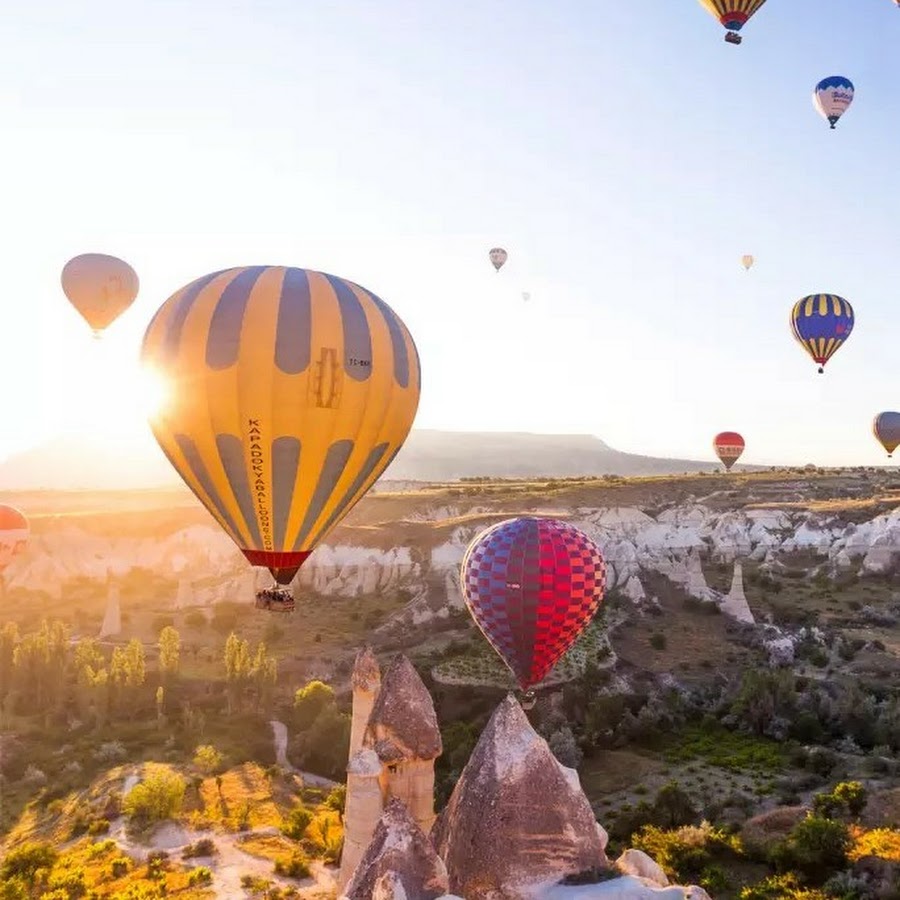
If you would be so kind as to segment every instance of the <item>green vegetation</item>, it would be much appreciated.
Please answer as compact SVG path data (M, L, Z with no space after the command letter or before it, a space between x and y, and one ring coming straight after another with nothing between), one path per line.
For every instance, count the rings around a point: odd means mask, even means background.
M182 776L167 766L152 765L142 781L133 787L124 800L122 809L136 827L143 828L153 824L176 816L181 810L187 783Z
M685 762L699 758L711 765L734 771L751 770L781 771L787 762L787 754L783 745L771 740L742 734L717 726L693 726L672 737L672 742L664 751L665 760L672 763Z

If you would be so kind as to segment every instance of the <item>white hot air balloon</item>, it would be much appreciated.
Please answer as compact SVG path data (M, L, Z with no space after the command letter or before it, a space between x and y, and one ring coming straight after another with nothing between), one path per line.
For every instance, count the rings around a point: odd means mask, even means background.
M812 97L814 108L830 123L831 129L835 128L838 121L851 104L853 100L855 91L853 83L848 79L842 76L831 76L824 79L817 84Z
M744 255L741 261L744 268L749 271L749 270L754 264L754 257L751 255Z

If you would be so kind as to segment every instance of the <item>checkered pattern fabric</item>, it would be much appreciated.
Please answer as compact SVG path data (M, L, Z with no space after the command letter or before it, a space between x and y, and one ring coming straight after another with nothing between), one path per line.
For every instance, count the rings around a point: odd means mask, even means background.
M462 562L461 583L466 604L487 639L507 664L524 690L540 682L572 645L591 620L603 598L606 582L606 568L600 550L584 533L562 521L531 517L522 517L501 522L478 535L469 546Z

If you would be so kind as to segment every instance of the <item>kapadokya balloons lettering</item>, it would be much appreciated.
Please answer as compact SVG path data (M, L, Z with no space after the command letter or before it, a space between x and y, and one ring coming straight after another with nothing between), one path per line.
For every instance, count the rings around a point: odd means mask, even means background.
M492 248L489 252L489 258L495 269L495 270L499 272L500 268L504 265L508 258L508 254L506 250L502 248Z
M8 505L0 505L0 574L7 568L14 558L24 551L27 545L30 531L28 521L20 511Z
M713 442L713 446L716 454L727 470L731 468L742 454L745 447L745 442L743 438L739 433L727 431L716 435Z
M130 265L117 257L94 253L89 253L74 257L65 264L61 275L62 289L71 303L93 329L94 336L99 338L102 332L134 302L139 288L138 276Z
M791 327L795 338L819 366L819 373L823 372L826 363L843 344L851 334L855 320L854 311L848 301L834 294L813 294L805 297L795 303L791 315Z
M699 0L702 6L712 15L728 30L725 39L728 43L740 44L742 39L738 33L746 23L760 8L766 0Z
M606 579L606 569L600 550L584 533L562 521L532 517L520 517L498 523L478 535L470 544L462 561L461 580L465 601L478 626L525 690L541 681L571 646L592 619L604 596Z
M151 419L152 431L171 464L253 565L267 567L280 584L287 585L314 548L366 493L399 451L412 425L420 396L420 370L417 349L405 325L387 304L367 290L342 278L301 268L254 266L226 270L201 277L167 299L148 326L142 346L142 363L166 379L173 399Z
M830 124L831 129L835 129L837 122L852 103L855 91L852 82L843 76L831 76L819 82L816 86L812 98L814 107Z
M889 459L900 442L900 412L886 411L878 414L873 421L873 432L876 438L882 445L887 452Z
M754 257L751 255L744 255L741 261L744 268L749 271L749 270L754 264Z

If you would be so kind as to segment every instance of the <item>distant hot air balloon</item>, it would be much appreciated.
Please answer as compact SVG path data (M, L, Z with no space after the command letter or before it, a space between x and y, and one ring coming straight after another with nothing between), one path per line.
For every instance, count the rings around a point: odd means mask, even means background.
M489 258L495 269L495 270L499 272L500 268L504 265L508 258L508 254L506 250L502 248L494 248L489 251Z
M27 520L21 512L13 507L5 505L0 505L0 575L5 570L15 557L25 550L29 536L29 525Z
M527 691L542 680L571 646L593 617L604 596L606 571L600 550L584 533L562 521L532 517L520 517L498 523L479 534L470 544L462 561L461 582L466 605L482 632L512 672L523 690Z
M71 303L92 328L95 338L131 305L137 296L139 285L138 276L132 267L119 258L103 254L89 253L75 257L67 262L62 271L61 280L64 292Z
M526 302L530 300L531 296L530 292L523 292L522 295L523 300Z
M728 43L741 44L742 37L737 33L758 10L764 4L765 0L699 0L702 6L711 14L729 31L724 38Z
M852 103L855 91L852 82L843 76L832 76L822 80L817 84L812 97L814 107L830 124L831 129L835 129L837 122Z
M312 551L373 485L400 449L414 421L420 390L419 358L412 338L400 318L377 296L350 281L316 271L274 266L232 268L199 278L168 298L145 331L142 362L167 379L173 400L150 420L153 433L172 465L252 564L268 568L280 585L287 585Z
M882 445L887 452L889 459L900 442L900 413L889 411L878 413L873 422L873 432L876 438Z
M716 435L713 442L713 446L716 454L725 467L728 472L744 451L745 445L743 437L738 432L723 432Z
M839 296L830 294L813 294L805 297L795 303L791 316L791 327L795 338L819 366L819 373L824 372L824 365L848 338L854 326L855 319L854 312L849 302Z
M754 257L751 255L744 255L741 260L743 266L745 270L749 270L754 264Z

